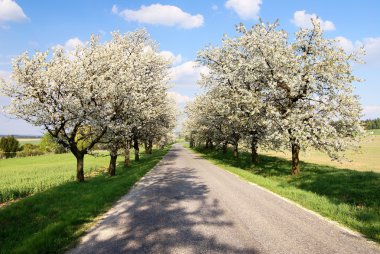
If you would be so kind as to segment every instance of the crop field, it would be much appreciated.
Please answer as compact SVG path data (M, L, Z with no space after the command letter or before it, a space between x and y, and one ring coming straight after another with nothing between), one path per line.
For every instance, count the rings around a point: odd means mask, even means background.
M76 171L76 162L75 157L70 153L65 154L52 154L39 156L20 158L14 158L2 160L0 162L0 204L12 200L40 192L69 181L75 181ZM85 175L107 165L109 158L108 156L93 157L93 156L86 155L85 160Z
M343 169L349 169L361 171L369 171L380 172L380 130L373 130L374 135L369 135L362 141L360 149L357 151L348 151L344 154L347 159L340 162L333 161L325 154L321 152L313 150L304 152L302 150L300 153L300 160L307 162L330 166ZM270 156L274 156L286 159L291 159L291 153L287 152L261 151L260 153Z
M27 144L32 144L37 145L39 144L41 140L37 138L22 138L18 139L18 140L20 144L20 145Z

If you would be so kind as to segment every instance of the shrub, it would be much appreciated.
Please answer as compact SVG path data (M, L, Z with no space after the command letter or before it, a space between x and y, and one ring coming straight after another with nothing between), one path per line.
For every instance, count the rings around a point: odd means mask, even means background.
M2 150L5 155L5 158L9 158L17 156L16 155L16 153L19 149L19 141L13 136L5 136L7 137L2 137L0 140L0 150Z
M21 147L21 151L17 152L17 157L22 157L35 156L44 154L44 152L39 149L41 148L37 145L31 144L25 144Z
M65 148L60 144L59 144L47 131L41 139L39 146L40 150L45 153L52 153L59 154L68 152L66 148Z

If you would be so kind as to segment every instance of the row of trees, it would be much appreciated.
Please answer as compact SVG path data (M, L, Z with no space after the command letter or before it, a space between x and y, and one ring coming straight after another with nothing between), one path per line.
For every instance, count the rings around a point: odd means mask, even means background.
M363 121L365 128L369 130L376 129L380 129L380 118L375 118L377 119L371 119L365 120Z
M353 75L351 67L352 62L360 61L361 50L349 54L337 46L336 41L324 38L319 22L313 19L313 27L309 29L300 29L296 34L294 40L290 41L286 32L278 28L278 23L269 24L259 23L249 29L241 24L237 26L237 32L241 35L231 38L225 35L220 46L210 46L199 52L198 63L209 68L209 73L201 77L200 84L206 91L187 106L188 119L184 126L185 132L191 146L198 144L204 144L208 147L215 145L220 146L225 153L229 144L233 146L234 156L238 156L238 146L243 143L248 144L251 149L253 162L258 163L258 147L265 149L285 150L290 149L292 153L292 174L300 173L299 156L300 151L312 147L326 153L334 159L338 159L338 152L356 146L363 131L360 122L361 108L357 96L353 95L353 83L360 80Z
M77 181L84 181L83 167L85 154L88 154L95 145L100 143L108 149L111 156L109 170L110 175L115 175L116 161L119 149L125 149L127 167L129 162L129 150L132 145L135 151L136 160L139 160L139 144L142 142L147 144L148 153L151 152L153 142L158 142L174 129L176 118L175 102L168 97L167 91L169 61L160 55L156 43L152 41L145 30L138 30L124 34L114 32L110 41L101 44L97 36L92 36L86 45L77 47L74 52L66 52L61 48L56 48L52 51L38 52L31 56L26 52L18 57L13 62L12 82L2 82L0 87L3 94L11 98L11 103L8 109L9 114L25 120L33 125L41 126L60 144L71 151L77 160Z

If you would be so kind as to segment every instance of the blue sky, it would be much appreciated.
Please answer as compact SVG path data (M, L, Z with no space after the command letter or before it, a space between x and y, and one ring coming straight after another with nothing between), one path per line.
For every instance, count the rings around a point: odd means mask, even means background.
M354 66L355 73L365 81L357 85L356 93L360 95L364 110L365 118L380 117L380 30L378 24L380 24L380 1L375 0L351 1L304 1L298 0L278 1L270 0L170 1L135 1L57 0L53 1L43 0L36 1L26 0L0 0L0 76L8 80L11 70L11 59L25 51L44 50L59 45L69 50L78 44L87 42L91 34L99 34L103 40L109 40L111 31L127 32L144 27L159 44L163 54L173 57L175 63L171 71L173 78L171 91L181 106L201 91L195 82L204 68L193 68L197 51L210 44L219 44L224 33L231 36L235 34L234 26L242 21L247 27L257 22L259 16L265 21L272 22L279 18L281 26L292 36L298 28L307 26L313 14L319 17L325 30L326 38L340 38L341 45L348 51L363 45L367 52L365 58L366 64ZM0 134L40 134L42 129L30 125L20 120L10 119L0 114ZM7 98L0 98L0 105L8 104Z

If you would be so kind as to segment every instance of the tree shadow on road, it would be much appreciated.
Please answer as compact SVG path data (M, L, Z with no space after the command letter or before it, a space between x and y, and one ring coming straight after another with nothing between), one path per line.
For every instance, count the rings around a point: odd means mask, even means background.
M107 217L84 237L84 244L75 249L72 253L84 253L88 252L105 253L201 253L209 252L218 253L256 253L256 250L231 245L217 240L212 230L225 229L234 226L231 221L223 219L224 211L220 208L218 199L211 200L207 199L208 187L204 184L198 178L194 169L187 167L180 170L172 164L178 155L175 148L166 157L166 161L159 163L166 166L164 170L150 172L130 193L127 197L119 202L114 209L110 211ZM86 244L92 248L86 249ZM234 235L228 235L229 239Z

